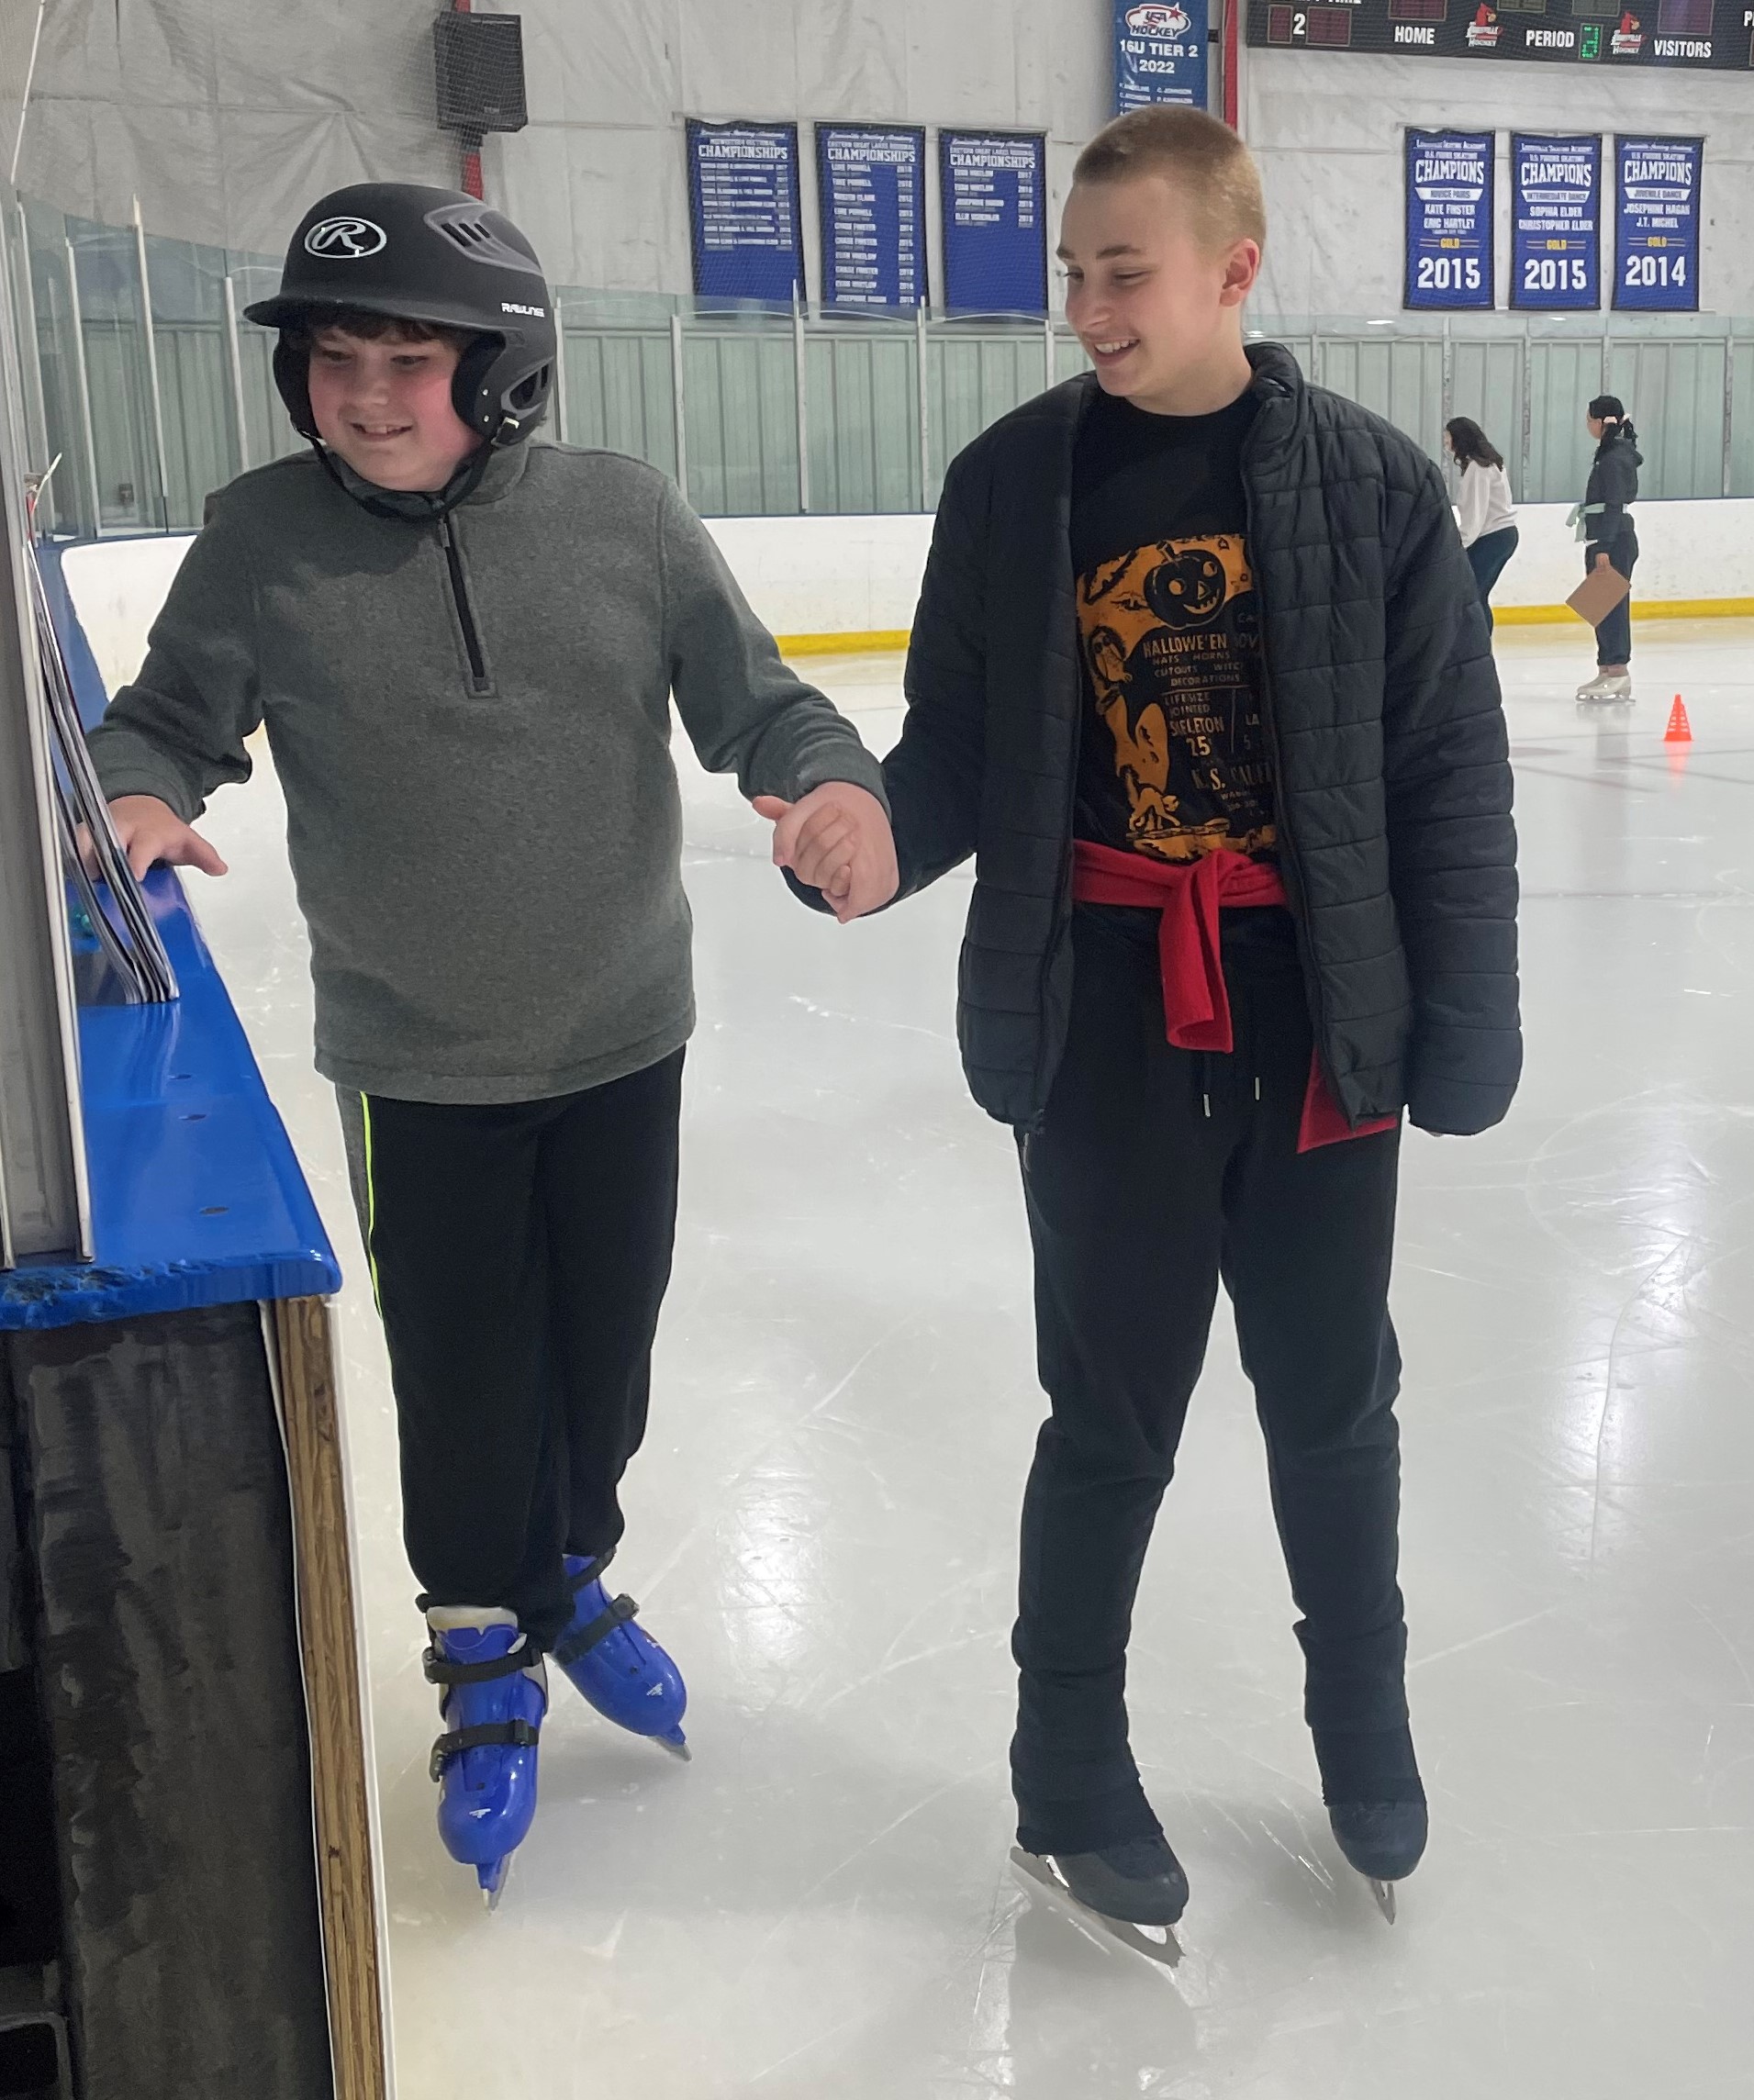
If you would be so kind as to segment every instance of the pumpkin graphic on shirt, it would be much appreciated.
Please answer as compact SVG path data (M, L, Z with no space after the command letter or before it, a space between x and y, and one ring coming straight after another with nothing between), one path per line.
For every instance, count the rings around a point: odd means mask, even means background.
M1177 628L1202 625L1212 620L1223 609L1229 594L1229 581L1223 563L1212 548L1195 542L1177 546L1167 560L1159 562L1144 578L1143 594L1150 609L1167 627Z
M1218 849L1254 854L1272 850L1277 833L1266 762L1257 677L1260 627L1254 580L1240 534L1149 543L1096 564L1078 580L1080 640L1100 717L1112 741L1114 776L1124 794L1126 844L1158 859L1189 863Z

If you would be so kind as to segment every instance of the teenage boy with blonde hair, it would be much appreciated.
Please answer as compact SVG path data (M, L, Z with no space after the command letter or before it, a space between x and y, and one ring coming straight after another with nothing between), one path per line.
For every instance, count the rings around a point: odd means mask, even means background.
M962 966L960 1042L975 1098L1017 1132L1034 1253L1041 1375L1051 1402L1023 1506L1014 1775L1022 1846L1092 1910L1138 1927L1173 1924L1189 1893L1130 1755L1123 1688L1133 1599L1223 1281L1256 1394L1306 1664L1306 1712L1336 1841L1384 1902L1422 1856L1427 1820L1404 1700L1405 1623L1397 1578L1399 1354L1387 1309L1402 1112L1428 1133L1478 1134L1505 1115L1519 1073L1511 773L1489 638L1436 466L1385 420L1307 382L1284 348L1244 342L1241 320L1266 236L1258 174L1239 140L1203 112L1162 106L1122 117L1086 148L1063 217L1067 314L1096 369L1007 416L964 452L947 475L908 661L906 726L885 767L905 896L976 854L978 872ZM846 848L781 852L799 881L836 890Z

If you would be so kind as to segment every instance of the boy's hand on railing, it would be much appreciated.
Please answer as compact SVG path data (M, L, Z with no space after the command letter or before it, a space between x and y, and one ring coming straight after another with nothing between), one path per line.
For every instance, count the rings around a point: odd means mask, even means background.
M883 805L866 790L849 783L829 781L791 804L776 797L755 797L752 807L775 825L773 857L776 866L790 869L799 881L821 890L842 923L880 909L893 899L899 882L892 832Z
M229 873L228 866L215 849L160 799L141 794L116 798L109 805L112 822L136 877L142 878L152 866L191 866L215 877ZM96 874L89 834L83 825L77 837L81 855L89 873Z

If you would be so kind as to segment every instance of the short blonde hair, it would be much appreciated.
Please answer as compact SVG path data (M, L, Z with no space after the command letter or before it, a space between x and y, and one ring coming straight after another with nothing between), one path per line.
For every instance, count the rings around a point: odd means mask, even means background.
M1190 106L1158 105L1131 111L1112 120L1088 143L1075 165L1074 183L1112 183L1161 173L1194 208L1205 245L1217 249L1245 238L1265 245L1266 218L1259 172L1245 143L1226 124Z

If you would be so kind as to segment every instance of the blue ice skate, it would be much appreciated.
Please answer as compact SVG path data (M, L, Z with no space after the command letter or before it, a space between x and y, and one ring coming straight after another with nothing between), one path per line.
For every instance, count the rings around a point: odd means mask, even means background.
M679 1671L666 1652L633 1621L638 1608L630 1597L608 1598L600 1580L613 1552L591 1558L567 1555L564 1565L575 1605L572 1618L553 1650L553 1657L585 1699L605 1718L636 1735L651 1738L685 1761L690 1755L681 1723L687 1705L687 1692Z
M443 1688L441 1715L448 1729L432 1747L430 1775L440 1785L439 1826L441 1839L453 1859L475 1869L488 1909L497 1908L516 1849L529 1832L537 1804L538 1734L547 1707L546 1678L540 1656L531 1649L515 1625L495 1625L433 1631L424 1661L426 1678Z

